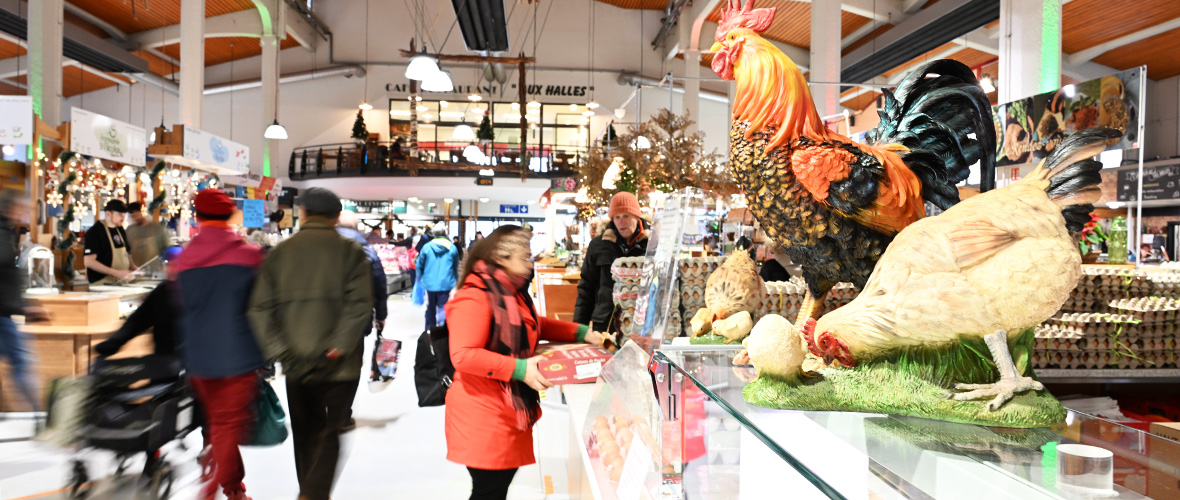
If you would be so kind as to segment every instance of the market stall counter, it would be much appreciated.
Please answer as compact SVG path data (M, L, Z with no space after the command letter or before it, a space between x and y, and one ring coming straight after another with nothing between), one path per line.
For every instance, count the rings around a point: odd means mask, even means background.
M742 392L754 375L752 367L732 365L739 348L666 346L649 358L643 352L616 355L604 370L580 432L597 498L707 498L744 499L784 497L821 499L982 498L994 499L1081 498L1163 499L1180 497L1180 443L1072 410L1063 423L1049 428L1013 429L961 424L901 416L844 412L810 412L763 409L746 404Z
M35 362L33 369L37 370L42 396L42 408L51 382L57 378L76 376L87 374L96 355L92 347L103 341L123 324L121 319L135 309L151 290L152 282L142 285L128 286L92 287L92 292L27 295L25 299L44 308L49 312L50 319L46 322L20 325L21 330L28 335ZM0 372L0 412L23 411L31 410L17 391L6 389L14 386L10 370L6 368ZM150 336L141 336L125 346L119 355L130 356L150 354L153 349Z

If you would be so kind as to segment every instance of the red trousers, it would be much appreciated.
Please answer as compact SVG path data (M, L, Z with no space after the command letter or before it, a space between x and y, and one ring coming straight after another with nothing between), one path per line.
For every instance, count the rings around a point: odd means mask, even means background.
M245 473L239 447L252 430L254 418L253 405L259 389L259 379L256 373L250 372L239 376L217 379L190 378L192 387L205 412L208 439L215 469L213 484L207 490L206 496L210 498L219 484L228 497L233 493L246 491L243 481Z

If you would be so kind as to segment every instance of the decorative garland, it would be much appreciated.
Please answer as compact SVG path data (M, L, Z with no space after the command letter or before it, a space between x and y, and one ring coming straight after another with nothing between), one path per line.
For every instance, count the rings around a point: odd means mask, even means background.
M162 160L157 160L149 172L149 181L150 185L149 189L154 189L156 179L166 168L166 163ZM160 192L155 195L148 206L148 213L153 214L165 201L167 193L167 189L161 189Z
M72 249L77 242L77 235L68 228L75 219L75 210L73 204L68 204L65 213L58 221L56 227L59 239L56 249L64 252L62 263L62 272L67 281L72 281L76 275L74 267L75 255ZM78 178L76 171L71 171L55 190L61 199L65 199L69 192L69 188ZM58 161L60 165L66 165L77 157L77 153L70 151L63 151L59 156Z

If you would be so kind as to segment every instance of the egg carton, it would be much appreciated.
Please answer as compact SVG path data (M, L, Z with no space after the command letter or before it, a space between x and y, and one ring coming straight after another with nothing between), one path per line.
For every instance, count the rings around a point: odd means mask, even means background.
M1095 353L1034 352L1032 358L1033 368L1088 369L1140 369L1173 368L1177 363L1177 356L1173 353L1154 353L1139 355L1135 357L1108 352Z
M1163 338L1180 334L1180 327L1174 324L1160 323L1153 324L1109 323L1045 323L1036 329L1035 337L1040 338L1071 338L1116 336L1124 338L1142 339L1152 339Z
M1037 338L1034 343L1034 349L1046 351L1075 351L1079 352L1098 351L1105 351L1126 346L1137 352L1167 352L1176 350L1177 344L1175 337L1152 339L1114 339L1107 337L1100 337L1096 338Z
M642 279L645 273L644 265L645 257L622 257L617 259L612 263L611 270L612 275L617 280L632 280L637 281Z
M680 276L684 279L695 282L700 281L703 283L720 265L725 259L721 257L693 257L682 259L678 261Z

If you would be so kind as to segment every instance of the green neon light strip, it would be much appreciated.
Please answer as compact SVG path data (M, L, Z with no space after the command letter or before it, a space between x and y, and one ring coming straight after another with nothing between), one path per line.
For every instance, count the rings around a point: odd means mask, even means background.
M1039 92L1047 92L1055 90L1060 87L1061 43L1061 11L1060 0L1042 0L1041 65L1040 71Z

